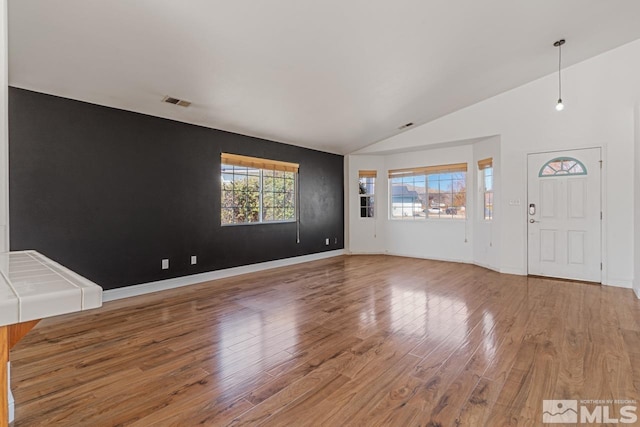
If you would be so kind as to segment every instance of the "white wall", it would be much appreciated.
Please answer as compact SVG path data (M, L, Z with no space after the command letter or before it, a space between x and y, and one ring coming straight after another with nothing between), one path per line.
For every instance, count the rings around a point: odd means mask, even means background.
M386 173L383 156L368 156L347 156L348 171L345 175L347 180L345 187L347 198L347 206L350 213L346 220L348 233L347 244L347 252L359 254L385 253L385 230L386 214L385 201L387 196L386 181ZM359 179L358 174L360 170L377 170L374 207L374 218L360 218L360 204L358 188Z
M473 250L472 245L473 223L471 219L477 214L473 200L474 193L467 191L467 220L438 219L400 220L389 219L388 206L388 194L384 199L385 210L384 214L385 220L386 252L395 255L463 262L473 262ZM472 171L473 153L470 145L447 148L430 149L386 155L384 159L385 163L385 176L386 170L459 163L467 163ZM474 188L475 177L474 173L467 173L467 189ZM388 180L384 180L384 189L388 192Z
M7 60L7 0L0 0L0 252L9 250L9 232L8 223L9 219L8 208L8 104L8 83Z
M493 158L494 200L494 206L501 207L501 189L500 138L496 136L473 144L473 162L470 166L470 170L474 170L477 178L475 188L468 191L475 190L475 204L477 214L473 216L474 223L473 244L473 262L478 265L499 271L501 260L500 252L501 248L501 219L504 213L499 209L494 209L493 219L489 221L484 220L484 198L478 180L482 178L476 167L478 161L487 158Z
M640 102L635 104L634 116L635 120L634 133L634 188L634 229L634 269L634 290L638 298L640 298Z
M602 147L605 161L603 173L603 240L604 284L632 287L634 268L633 248L634 198L629 186L633 182L634 158L634 107L640 96L640 39L563 70L563 97L566 107L563 112L556 112L554 108L557 97L557 74L550 75L360 150L356 154L373 154L434 144L496 135L500 135L501 202L498 208L501 213L500 248L500 271L518 274L527 274L526 251L526 153L577 148Z
M457 141L438 147L430 147L397 153L389 152L376 155L350 155L347 162L349 166L347 187L348 203L353 214L348 219L350 253L384 253L394 255L472 263L498 270L500 266L500 213L498 208L492 221L485 221L483 217L482 195L479 188L478 160L492 157L494 161L496 203L500 204L500 138L496 136L472 141ZM388 170L465 162L468 166L466 220L437 219L397 220L389 219L389 185L387 175ZM376 219L358 217L358 170L374 169L378 171L376 194Z

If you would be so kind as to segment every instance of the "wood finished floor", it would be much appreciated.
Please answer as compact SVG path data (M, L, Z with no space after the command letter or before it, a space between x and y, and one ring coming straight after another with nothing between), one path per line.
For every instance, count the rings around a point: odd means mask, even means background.
M640 399L640 304L631 290L500 274L470 265L385 256L345 256L108 303L100 310L44 320L11 352L13 390L17 402L15 426L39 426L262 425L285 426L311 425L472 426L542 425L542 399Z

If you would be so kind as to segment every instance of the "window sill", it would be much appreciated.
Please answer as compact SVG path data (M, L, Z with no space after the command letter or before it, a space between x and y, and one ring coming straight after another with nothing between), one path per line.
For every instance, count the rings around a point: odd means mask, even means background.
M388 218L389 221L397 222L418 223L422 223L434 221L437 222L444 222L442 221L451 222L466 222L468 218L426 218L412 219L406 218L408 219L396 218Z
M221 224L222 228L223 227L248 226L261 225L282 224L295 223L298 221L294 219L294 220L271 221L257 222L238 223L228 224Z

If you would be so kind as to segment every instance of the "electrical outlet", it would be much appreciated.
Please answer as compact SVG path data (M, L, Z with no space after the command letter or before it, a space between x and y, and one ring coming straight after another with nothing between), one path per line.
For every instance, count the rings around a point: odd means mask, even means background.
M193 255L191 257L191 265L196 265L197 263L197 256Z
M326 245L328 246L330 244L330 240L331 239L327 238L326 237L325 244Z
M165 270L169 269L169 259L162 259L162 269Z
M334 244L338 244L338 240L337 237L334 237Z

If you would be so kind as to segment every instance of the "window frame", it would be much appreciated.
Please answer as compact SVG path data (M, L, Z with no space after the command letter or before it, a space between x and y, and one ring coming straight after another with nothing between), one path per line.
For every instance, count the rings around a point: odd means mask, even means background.
M376 206L375 199L377 175L377 171L373 170L360 170L358 174L358 191L359 199L358 197L359 207L358 205L360 219L376 219ZM373 189L373 193L360 193L362 183L367 189L371 188ZM363 210L364 209L371 214L370 215L362 216ZM362 199L367 199L370 203L367 202L363 205ZM362 181L364 178L365 182ZM373 180L370 182L366 181Z
M234 226L255 225L262 224L295 223L299 220L299 205L298 164L266 159L226 153L221 153L220 164L220 223L221 227ZM234 176L243 174L239 173L235 174L237 168L246 170L247 182L249 176L258 176L258 221L231 222L224 222L224 210L229 209L233 210L237 206L225 207L224 201L225 193L229 191L224 188L225 182L223 175L230 174ZM292 191L274 192L270 194L283 193L285 200L289 197L291 201L293 212L293 218L273 220L266 220L264 217L264 201L266 192L264 183L265 177L265 172L271 172L275 174L276 171L283 173L282 178L285 190L287 186L286 181L291 179L293 188ZM235 199L235 189L232 189L232 200ZM286 213L287 208L286 203L282 206ZM229 173L229 169L225 170L225 166L231 168ZM287 174L291 174L289 178Z
M575 158L571 157L557 157L550 160L543 165L540 169L538 176L540 178L547 178L561 176L572 176L587 175L588 173L586 166L579 160ZM575 163L568 169L564 169L564 164L570 162ZM556 169L551 165L558 162L562 165L560 169ZM554 173L545 174L545 170L548 168L554 171ZM572 172L572 169L577 168L581 169L577 172Z
M468 218L467 212L468 202L467 197L468 193L467 189L468 181L468 167L467 163L458 163L454 164L449 164L390 170L388 172L388 183L389 199L388 220L399 221L419 222L423 220L429 221L432 220L438 221L442 220L449 221L466 221ZM425 215L415 214L416 203L411 203L410 209L414 212L413 215L394 216L393 210L394 184L395 179L411 178L409 177L421 177L416 181L420 182L424 181L425 189L426 201L421 200L422 210ZM456 213L443 214L439 211L438 216L431 216L429 211L430 207L429 198L429 176L434 175L455 174L458 173L463 173L464 191L455 190L454 183L462 180L451 177L446 180L451 180L451 187L450 191L445 193L438 191L438 195L449 194L451 198L451 204L449 207L445 206L445 211L454 207ZM458 206L454 206L453 200L455 199L456 195L464 193L464 205ZM464 217L455 217L460 208L464 208ZM406 193L413 197L410 193L415 192L420 197L419 193L414 190L408 190ZM401 202L403 214L405 209L405 202ZM442 202L439 202L438 209L441 209ZM404 191L400 196L404 197ZM442 181L441 177L437 181ZM413 187L415 188L415 179ZM404 183L400 181L401 186Z
M493 158L487 158L478 161L480 192L481 196L480 201L481 210L480 215L480 219L488 222L493 221L495 214L495 192L494 188L495 184L494 176ZM487 218L487 195L490 194L491 199L490 216ZM490 175L491 179L491 188L489 191L486 185L487 171L491 171Z

